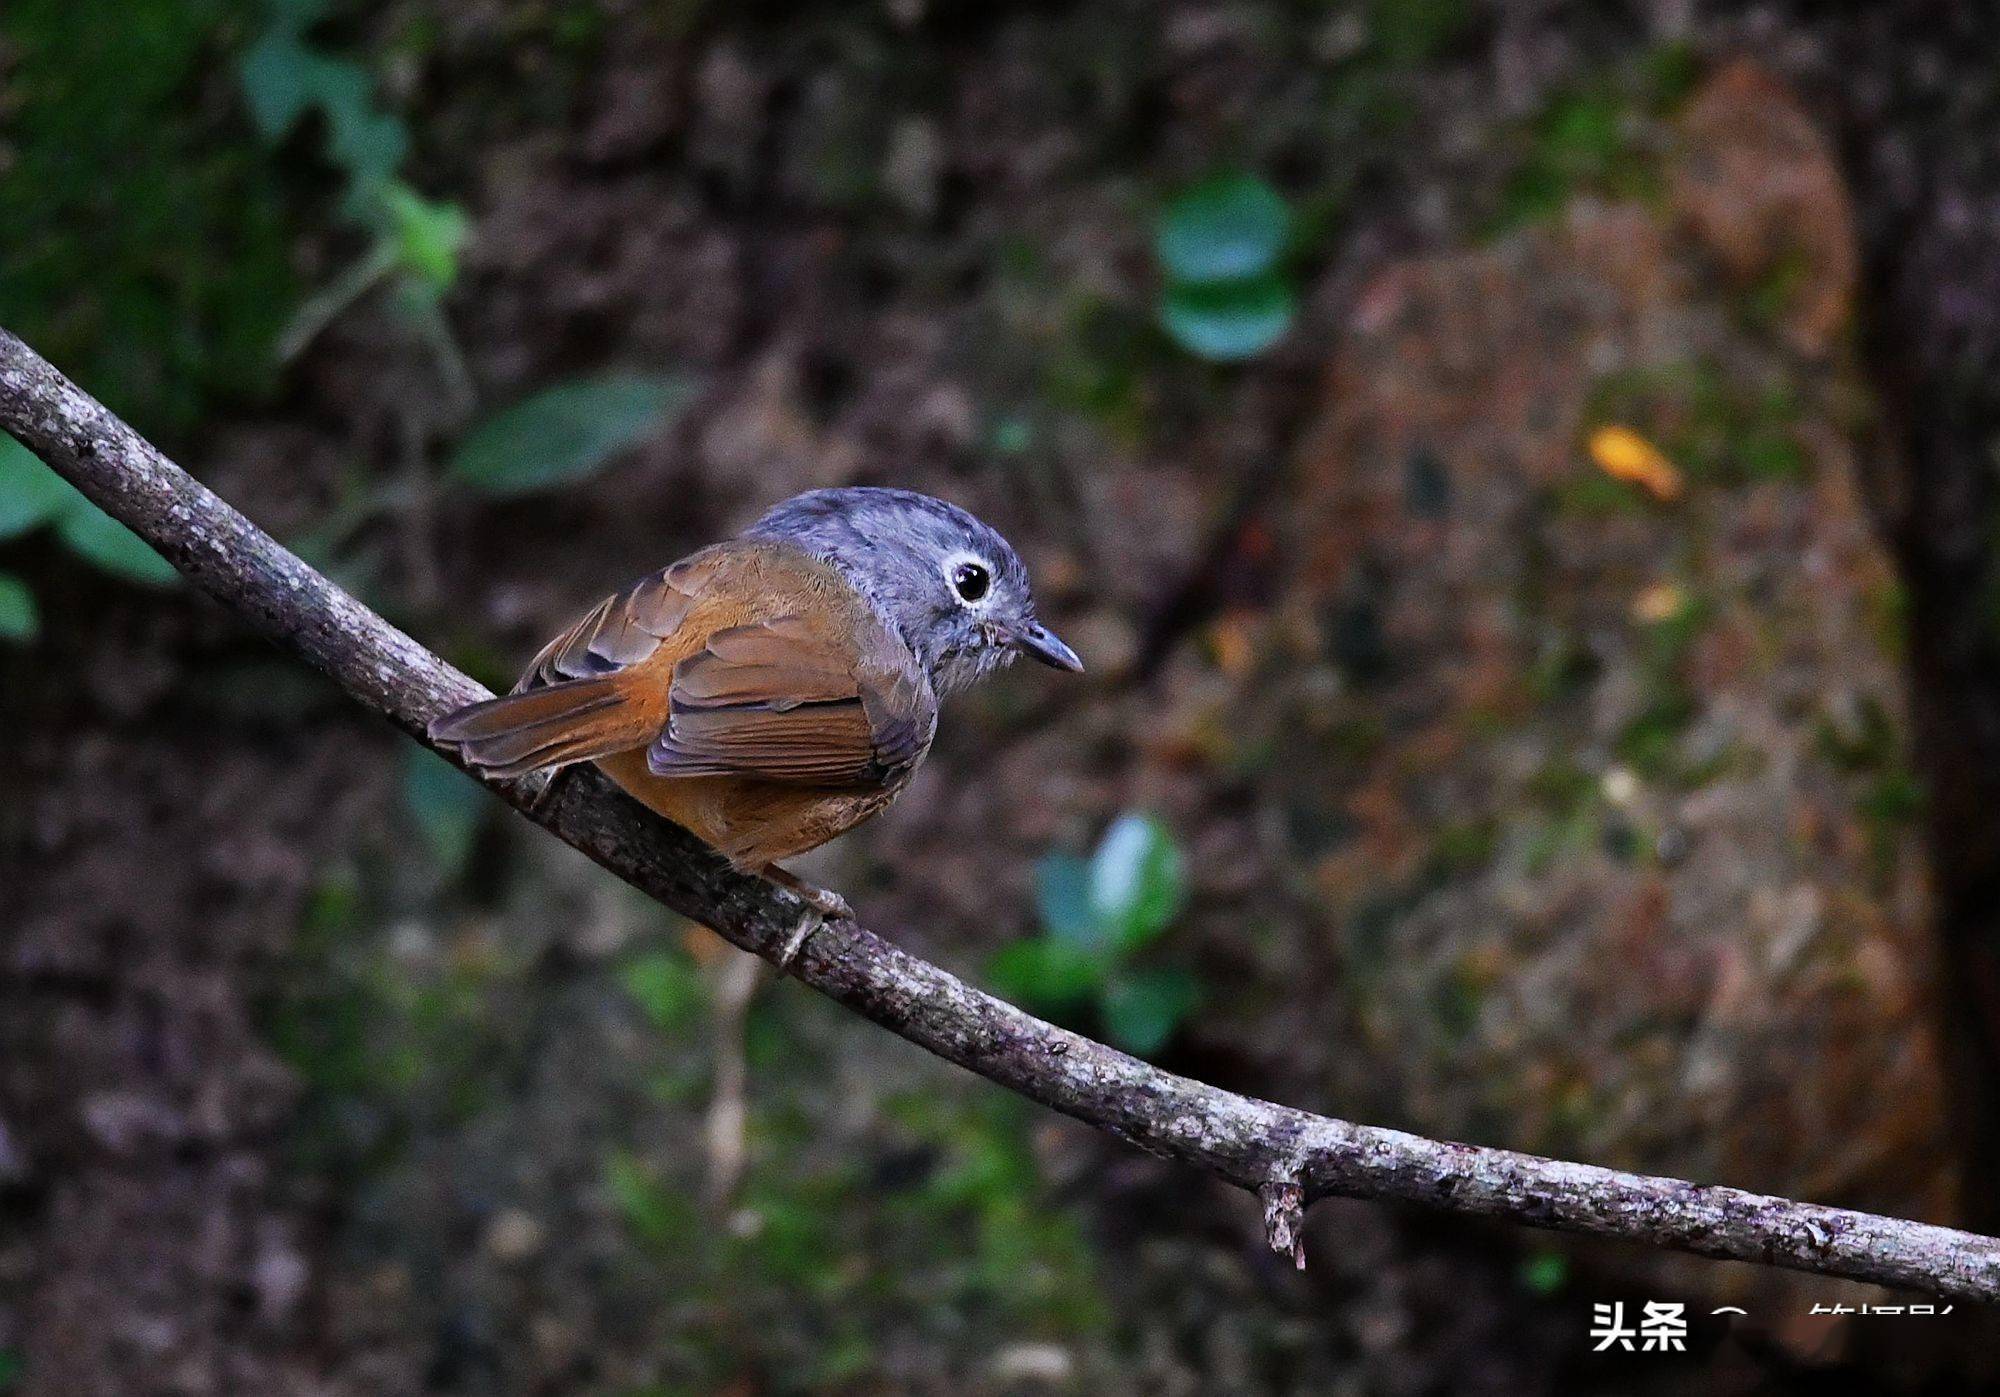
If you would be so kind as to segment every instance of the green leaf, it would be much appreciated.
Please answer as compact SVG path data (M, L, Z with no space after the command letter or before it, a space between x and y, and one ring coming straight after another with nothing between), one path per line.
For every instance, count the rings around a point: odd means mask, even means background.
M131 531L106 514L11 437L0 434L0 539L11 537L47 523L53 523L60 538L73 551L104 570L133 581L154 585L169 585L179 577L177 571Z
M670 423L692 396L692 386L684 379L612 373L555 385L486 420L469 434L452 459L448 472L452 478L489 495L508 496L538 491L585 478L603 467L616 455Z
M1041 859L1036 868L1037 900L1043 926L1052 937L1093 952L1101 950L1108 940L1108 929L1095 914L1089 898L1090 873L1088 863L1072 855L1053 853Z
M238 78L253 125L265 140L276 144L310 108L328 105L330 90L359 78L364 102L367 90L367 76L305 47L294 33L274 28L253 44L238 63Z
M441 294L454 283L458 275L459 255L468 235L469 221L457 204L429 201L401 182L392 182L383 191L383 201L391 217L398 260L404 269Z
M307 46L294 33L273 29L250 48L239 65L238 76L253 123L265 140L278 143L307 112L316 109L325 115L329 158L357 179L391 174L408 151L408 132L400 119L377 111L374 104L374 79L367 69L352 61L333 57Z
M1375 45L1389 64L1398 68L1421 63L1433 58L1452 43L1472 21L1473 14L1466 0L1376 0L1367 9L1368 26Z
M667 1188L638 1157L620 1149L605 1161L604 1187L625 1222L641 1240L655 1245L684 1244L697 1233L698 1221L693 1205L680 1190Z
M40 629L38 607L33 593L24 582L10 574L0 573L0 640L27 643L35 639Z
M1169 1041L1175 1031L1200 1002L1200 989L1192 976L1178 969L1160 968L1117 977L1107 986L1101 1004L1101 1015L1106 1033L1115 1044L1129 1052L1143 1056L1155 1053Z
M698 971L685 956L666 951L652 951L634 957L620 970L620 979L625 989L637 1002L655 1026L663 1032L672 1032L690 1024L706 1008L707 996Z
M1208 284L1260 277L1274 270L1284 251L1292 219L1285 200L1262 180L1245 172L1218 176L1188 189L1169 204L1156 224L1155 252L1170 282L1186 284Z
M273 144L283 139L307 112L317 109L325 116L328 160L342 169L350 179L342 210L351 218L370 223L379 211L393 228L396 212L383 208L385 190L408 153L410 141L407 125L398 117L376 108L374 76L361 64L323 54L300 39L300 24L281 20L246 52L238 67L238 77L252 121L262 138Z
M403 799L435 861L447 875L458 873L468 860L487 807L484 788L446 760L426 749L412 745L406 749L402 779Z
M1196 356L1216 362L1233 362L1253 358L1280 340L1295 318L1297 307L1293 290L1276 275L1251 280L1199 285L1179 284L1169 287L1161 299L1159 314L1162 326L1176 343Z
M274 27L290 29L295 32L311 25L323 17L331 0L266 0L267 6L273 17Z
M78 497L74 489L11 436L0 434L0 541L15 537L46 523L73 506Z
M1540 153L1554 169L1579 180L1601 177L1621 156L1628 113L1626 100L1616 92L1601 90L1574 93L1557 100L1540 123Z
M988 447L997 454L1015 456L1023 454L1035 444L1035 431L1033 422L1024 414L1014 413L1003 416L992 423L988 435Z
M1539 1251L1523 1259L1518 1269L1518 1276L1524 1288L1538 1296L1554 1295L1563 1289L1569 1278L1568 1262L1563 1254L1551 1251Z
M343 212L351 218L372 223L371 213L382 206L393 176L408 153L410 138L406 125L400 118L373 110L364 97L353 104L328 107L331 130L328 153L330 159L347 171L351 185L343 201Z
M1045 1009L1079 1005L1087 1000L1102 982L1104 970L1101 960L1072 943L1042 936L1017 942L1000 950L989 963L988 975L997 990L1005 997Z
M1091 863L1088 899L1094 918L1109 927L1118 949L1129 953L1156 939L1169 926L1184 904L1187 892L1184 860L1170 833L1156 819L1130 813L1119 818L1105 834Z
M151 586L167 586L178 580L178 571L131 530L79 495L76 501L56 518L55 528L62 541L72 551L104 571L133 582Z

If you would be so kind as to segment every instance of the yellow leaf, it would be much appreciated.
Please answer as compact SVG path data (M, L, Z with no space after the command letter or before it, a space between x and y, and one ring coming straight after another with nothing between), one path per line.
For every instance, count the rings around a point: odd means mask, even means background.
M1635 618L1644 622L1656 624L1671 620L1680 615L1686 603L1686 596L1680 587L1670 582L1661 582L1648 587L1635 598L1632 609Z
M1225 674L1240 677L1251 668L1255 651L1251 627L1247 618L1240 614L1229 614L1217 619L1210 629L1209 636L1215 663Z
M1677 498L1683 490L1683 478L1677 467L1656 447L1631 429L1620 426L1605 426L1594 431L1588 441L1589 454L1597 466L1612 477L1639 484L1656 498L1665 501Z

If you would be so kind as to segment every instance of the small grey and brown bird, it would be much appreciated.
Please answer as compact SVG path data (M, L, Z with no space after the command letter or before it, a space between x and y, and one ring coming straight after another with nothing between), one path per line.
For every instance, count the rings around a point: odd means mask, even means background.
M1081 671L1078 656L1038 620L1025 567L1000 534L957 506L914 492L874 487L811 491L777 506L739 537L711 545L607 598L538 654L511 694L468 706L430 724L433 741L455 747L468 765L502 778L594 760L626 792L723 852L737 868L758 872L804 896L815 910L787 944L785 962L823 918L852 916L842 898L791 876L778 861L821 845L888 806L902 790L932 744L941 700L1023 653L1062 670Z

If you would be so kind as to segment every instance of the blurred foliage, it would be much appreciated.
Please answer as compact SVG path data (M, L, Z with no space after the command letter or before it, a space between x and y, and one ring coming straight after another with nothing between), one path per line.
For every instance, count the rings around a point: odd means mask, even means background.
M1200 357L1219 362L1231 362L1255 357L1277 342L1289 327L1297 311L1296 297L1289 287L1273 276L1245 282L1219 285L1175 285L1168 288L1161 307L1162 324L1179 345Z
M298 310L276 346L281 360L298 354L333 321L362 299L382 290L403 329L430 351L446 390L445 411L437 421L418 424L424 434L441 427L447 437L466 422L477 396L441 302L457 281L471 222L458 204L420 195L402 174L413 140L404 120L380 106L373 73L361 61L330 51L314 39L314 27L327 15L327 0L267 0L267 27L243 55L237 70L244 101L260 134L276 148L306 130L320 135L325 159L341 179L340 217L367 240L363 253ZM613 372L556 383L471 428L448 461L443 478L490 496L510 496L572 484L599 470L626 449L673 419L693 394L687 379ZM348 479L342 497L304 544L307 554L344 571L352 584L366 588L342 550L360 529L382 516L409 514L438 488L434 477L379 480L361 472ZM449 809L446 784L433 789L411 784L411 806L446 869L468 851L470 822Z
M748 1103L749 1173L724 1228L699 1203L698 1155L617 1147L604 1159L600 1183L607 1201L653 1268L641 1281L646 1294L689 1306L672 1345L658 1358L665 1390L715 1390L736 1374L748 1339L780 1367L772 1379L782 1391L860 1380L880 1361L883 1328L935 1340L964 1326L1054 1340L1099 1329L1107 1322L1091 1250L1067 1211L1053 1207L1029 1142L1027 1106L978 1089L959 1097L928 1087L888 1094L870 1111L867 1138L826 1150L827 1112L850 1113L852 1101L818 1094L819 1073L790 1070L815 1056L802 1037L824 1006L780 995L753 1003L745 1043L759 1087ZM625 957L617 977L661 1036L660 1053L671 1064L653 1092L663 1109L695 1107L709 1086L685 1069L712 1051L706 1030L711 980L687 949L653 946Z
M1628 721L1614 742L1617 756L1648 782L1676 782L1692 789L1706 783L1713 773L1701 768L1687 768L1680 763L1680 739L1700 711L1700 702L1688 673L1688 661L1697 641L1714 616L1712 603L1675 586L1671 596L1655 615L1642 619L1636 669L1644 700L1639 712Z
M308 34L327 9L326 0L268 0L268 27L241 59L237 71L245 102L259 133L275 147L309 116L320 117L326 158L344 179L341 206L343 218L369 239L368 251L300 309L283 334L278 357L292 358L335 317L379 286L388 285L401 312L433 342L455 376L463 376L437 305L458 278L460 252L469 233L469 221L456 204L428 200L398 176L412 144L405 122L377 106L373 75L362 64L315 47Z
M51 522L68 508L70 495L67 484L28 450L10 436L0 434L0 541L5 541L27 533Z
M1372 50L1388 62L1400 66L1416 66L1436 59L1467 30L1475 16L1471 0L1374 0L1369 7L1369 37Z
M437 754L413 743L403 746L402 798L437 868L447 878L457 875L469 860L478 831L490 806L484 787Z
M382 917L373 892L351 868L328 869L311 895L301 923L296 954L311 971L288 976L265 1017L270 1043L314 1093L297 1140L303 1153L354 1162L390 1158L401 1129L467 1120L487 1104L494 1086L492 1076L516 1030L504 1005L520 993L526 966L484 941L466 940L443 954L419 953L423 948L383 945L369 934Z
M336 499L311 528L289 540L295 551L352 590L392 608L400 598L375 596L378 584L369 556L355 544L370 526L395 518L412 529L411 514L426 515L439 492L453 487L492 498L506 498L575 485L610 465L639 441L672 425L695 395L694 380L678 376L651 376L617 372L560 381L474 425L448 457L441 473L432 473L427 456L417 471L385 476L357 466L340 477ZM455 663L490 682L503 682L511 667L499 655L468 649L462 639L450 651ZM440 314L433 343L454 359Z
M110 517L8 435L0 434L0 543L48 527L69 550L106 572L132 582L161 587L176 581L177 571L134 533ZM32 641L38 632L34 597L24 582L9 575L0 587L0 640Z
M401 120L375 109L372 77L363 66L310 47L304 32L326 14L325 0L268 0L269 27L243 55L237 70L251 117L265 140L276 143L308 112L318 111L326 122L328 158L351 179L344 206L352 216L364 216L382 198L409 149L409 134Z
M1034 1151L1028 1106L971 1084L961 1093L927 1083L881 1094L860 1137L825 1143L854 1124L852 1096L827 1089L822 1034L847 1029L831 1006L797 995L765 995L752 1004L743 1034L755 1089L747 1101L748 1170L740 1195L720 1217L705 1203L699 1115L711 1090L711 968L685 945L651 939L590 971L568 970L573 994L548 998L548 959L474 919L440 927L425 919L391 920L376 882L389 871L358 863L324 872L301 925L296 967L275 982L265 1031L310 1091L294 1140L299 1167L344 1173L362 1208L406 1208L405 1182L451 1166L449 1148L486 1149L518 1111L524 1076L626 1054L642 1070L612 1132L548 1145L551 1159L574 1159L586 1187L520 1199L540 1220L623 1234L595 1285L610 1304L656 1313L673 1337L650 1360L662 1391L720 1391L754 1348L779 1391L862 1381L882 1362L885 1330L942 1348L974 1330L1060 1343L1099 1333L1110 1323L1094 1254L1071 1209L1055 1203ZM404 1239L391 1228L369 1235L389 1265L426 1253L427 1234ZM548 1043L555 1031L585 1045L574 1060ZM629 996L628 1022L618 1022L616 989ZM454 1225L419 1213L418 1227Z
M205 74L235 41L247 8L241 0L11 0L0 12L0 42L10 58L5 83L8 167L0 186L0 245L7 249L6 275L0 278L0 320L144 431L171 436L191 428L211 402L257 396L274 382L270 348L295 293L288 255L290 238L276 174L232 112L200 99Z
M1519 1275L1522 1286L1535 1295L1548 1296L1560 1293L1568 1284L1570 1277L1570 1267L1566 1256L1558 1251L1536 1251L1522 1260L1519 1269Z
M1879 881L1891 871L1895 841L1905 828L1922 816L1926 802L1925 785L1912 767L1894 719L1879 702L1871 698L1839 711L1824 708L1813 718L1813 744L1816 754L1859 783L1855 806L1869 835L1871 865Z
M1500 224L1503 229L1556 216L1582 189L1619 196L1652 197L1656 191L1653 175L1631 141L1635 113L1625 95L1615 89L1598 88L1564 94L1551 102L1532 124L1527 155L1504 189Z
M74 495L51 521L58 537L73 552L107 572L130 581L156 586L172 585L178 578L178 572L133 532L63 483Z
M1089 1010L1114 1042L1133 1053L1150 1054L1161 1049L1200 1000L1199 986L1184 970L1136 965L1134 961L1169 929L1186 904L1187 881L1183 857L1170 832L1150 817L1128 813L1112 824L1089 861L1060 853L1047 856L1038 867L1038 901L1045 933L1004 948L994 959L989 972L1000 991L1043 1011L1073 1018Z
M1647 143L1653 127L1646 118L1671 112L1690 94L1701 69L1695 54L1684 45L1672 44L1653 49L1635 64L1556 93L1523 130L1521 158L1502 188L1499 207L1490 231L1497 233L1557 216L1579 193L1656 201L1661 192L1658 152Z
M650 950L627 959L620 972L620 982L659 1032L675 1034L690 1026L706 1008L707 993L696 967L685 953L665 950Z
M1756 382L1728 373L1712 359L1691 359L1609 375L1595 385L1588 410L1593 419L1633 424L1651 438L1694 484L1731 487L1757 482L1801 483L1809 476L1810 460L1796 433L1804 410L1795 387L1784 381Z
M1155 253L1169 281L1199 284L1223 283L1269 273L1284 252L1290 226L1290 212L1282 198L1263 181L1247 174L1223 175L1189 189L1171 203L1161 217L1155 231Z
M490 496L510 496L571 484L597 471L620 453L669 424L692 398L692 383L682 378L610 373L556 384L486 419L468 434L450 459L448 477Z
M1727 373L1711 359L1689 359L1611 374L1595 383L1587 409L1588 421L1605 424L1590 431L1586 454L1599 468L1571 476L1557 486L1552 499L1558 512L1582 516L1630 512L1645 508L1649 498L1668 503L1688 485L1730 488L1758 482L1794 484L1807 480L1811 461L1797 433L1804 409L1793 386L1781 381L1758 383Z
M1278 192L1252 174L1234 173L1216 176L1188 189L1168 204L1155 226L1154 251L1164 279L1158 317L1174 342L1198 357L1224 363L1252 358L1278 342L1297 315L1297 296L1283 265L1292 229L1291 211Z
M1285 24L1256 25L1254 44L1271 44L1271 59L1291 66L1299 96L1253 123L1236 125L1202 158L1209 177L1170 191L1149 213L1155 293L1143 309L1073 276L1061 245L1027 234L1003 235L993 248L1011 335L1040 351L1036 401L1022 385L991 445L996 452L1022 452L1025 440L1047 441L1057 417L1080 417L1125 446L1153 444L1202 411L1219 384L1186 362L1241 363L1268 352L1297 322L1302 281L1338 244L1337 231L1369 180L1398 161L1421 108L1425 65L1453 47L1474 26L1474 7L1456 0L1376 0L1328 14L1309 42L1291 50ZM1100 162L1097 173L1112 186L1156 163L1151 115L1137 98L1144 74L1157 60L1152 22L1126 29L1087 5L1054 24L1057 40L1035 59L1089 101L1071 116ZM1283 170L1291 198L1281 197L1254 169Z
M33 593L17 576L0 572L0 640L23 642L31 641L39 634L40 622L38 607Z
M818 1123L796 1109L761 1107L753 1112L752 1143L757 1159L728 1229L719 1229L694 1201L694 1182L627 1150L606 1160L601 1186L632 1236L648 1250L656 1270L649 1287L654 1296L727 1296L727 1305L695 1305L659 1360L667 1390L716 1390L737 1374L748 1334L777 1369L769 1375L777 1390L821 1389L864 1381L879 1362L885 1330L912 1342L937 1342L963 1329L1060 1341L1102 1329L1108 1319L1090 1247L1072 1219L1045 1202L1046 1187L1028 1144L1024 1105L986 1092L958 1102L925 1090L885 1101L886 1163L872 1172L851 1154L813 1149ZM871 1209L850 1206L863 1194L877 1200Z

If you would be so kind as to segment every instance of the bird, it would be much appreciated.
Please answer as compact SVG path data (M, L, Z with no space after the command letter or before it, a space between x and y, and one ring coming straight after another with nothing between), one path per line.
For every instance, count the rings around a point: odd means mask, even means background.
M786 871L780 861L817 847L884 810L905 788L932 746L941 703L1022 654L1061 671L1082 672L1082 660L1038 618L1026 566L1000 533L956 504L902 488L844 487L810 491L777 504L738 536L707 546L607 597L538 652L510 694L464 706L429 723L430 741L491 778L511 778L592 761L629 795L720 851L737 870L760 874L804 899L808 910L779 950L781 970L824 922L854 916L844 898Z

